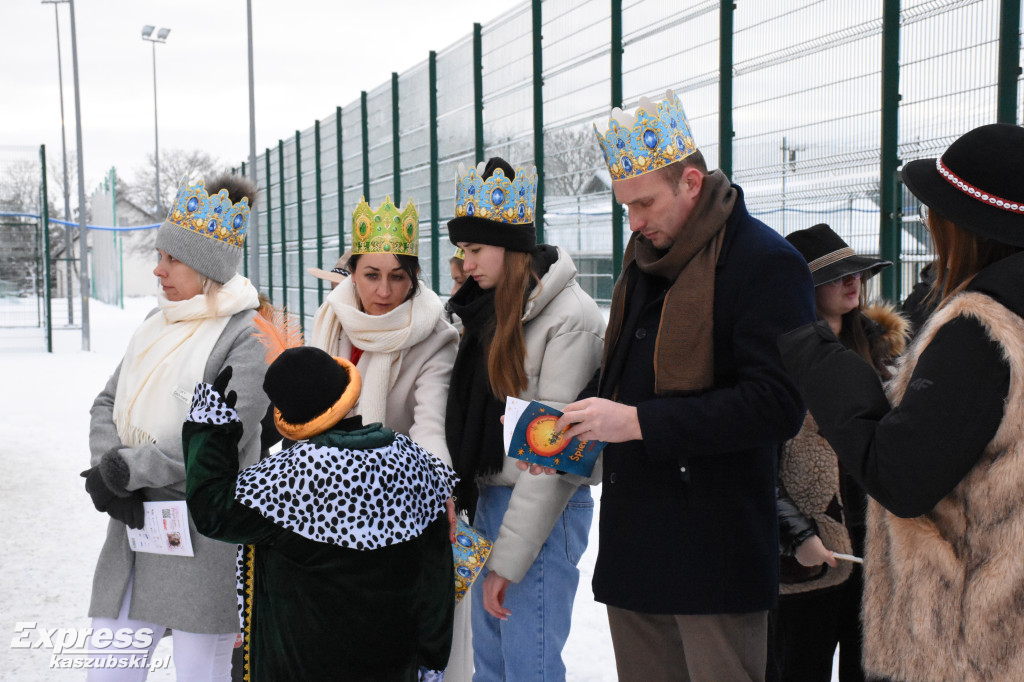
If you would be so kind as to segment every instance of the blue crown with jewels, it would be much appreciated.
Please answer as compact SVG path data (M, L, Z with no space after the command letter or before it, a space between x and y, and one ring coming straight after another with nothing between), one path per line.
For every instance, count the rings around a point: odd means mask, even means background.
M168 216L167 221L179 227L241 249L244 242L249 220L250 210L248 197L243 197L238 203L232 204L227 188L212 196L207 193L203 179L189 185L186 178L182 178L173 206Z
M627 114L617 107L612 110L608 132L603 135L594 127L613 181L645 174L686 158L697 150L680 99L669 89L665 100L657 103L643 96L634 114Z
M496 222L517 225L533 223L536 201L537 179L536 167L532 168L530 172L521 167L515 168L515 178L511 181L501 168L497 168L488 179L484 180L481 176L487 163L482 162L477 166L468 170L460 163L457 169L455 201L455 217L477 217Z

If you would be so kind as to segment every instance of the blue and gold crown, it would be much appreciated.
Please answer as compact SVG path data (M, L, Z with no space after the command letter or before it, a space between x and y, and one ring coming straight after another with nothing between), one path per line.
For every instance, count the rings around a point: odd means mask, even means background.
M665 100L655 103L643 96L634 114L628 114L617 108L612 109L608 132L603 135L594 127L613 181L645 174L681 160L697 151L684 110L679 99L672 91L668 89Z
M352 255L375 253L398 255L418 256L418 212L411 199L407 203L401 213L388 196L375 212L362 196L353 212L352 247Z
M212 196L207 193L203 179L189 185L186 178L182 178L174 203L166 221L181 228L240 249L244 243L249 220L250 210L248 197L243 197L237 204L232 204L227 188Z
M481 178L487 163L483 162L467 171L461 163L457 168L455 202L455 218L476 217L495 222L513 225L526 225L533 223L536 201L537 175L535 166L529 173L523 167L515 168L515 180L510 180L501 168L497 168L487 180Z
M492 543L479 531L462 520L458 518L456 530L456 541L452 544L455 579L455 600L458 604L468 592L481 571L491 551Z

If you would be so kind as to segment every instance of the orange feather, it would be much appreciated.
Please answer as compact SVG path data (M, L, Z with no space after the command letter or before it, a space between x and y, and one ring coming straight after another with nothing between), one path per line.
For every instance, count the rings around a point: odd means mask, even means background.
M261 308L259 312L254 316L254 323L259 330L253 335L267 348L266 361L269 366L285 349L302 346L304 343L302 330L296 319L285 310Z

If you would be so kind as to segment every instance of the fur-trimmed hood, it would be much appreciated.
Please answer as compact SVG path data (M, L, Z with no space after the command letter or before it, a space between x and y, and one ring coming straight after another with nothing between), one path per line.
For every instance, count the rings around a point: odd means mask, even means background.
M863 307L861 317L868 340L872 359L878 371L887 379L890 374L891 368L896 359L906 350L909 341L911 325L907 319L897 312L892 304L878 303Z

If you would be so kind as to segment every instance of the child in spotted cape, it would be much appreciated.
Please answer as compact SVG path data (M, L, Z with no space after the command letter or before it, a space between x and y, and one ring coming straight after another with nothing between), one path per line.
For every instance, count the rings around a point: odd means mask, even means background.
M241 606L246 668L250 680L330 679L408 681L436 678L447 662L451 645L454 603L453 567L445 503L458 479L453 470L409 439L376 423L363 426L360 416L347 418L360 393L359 373L351 363L309 346L287 349L269 366L263 388L273 403L276 427L295 444L239 472L235 448L242 429L233 410L234 392L225 392L230 376L230 367L212 385L199 384L183 431L189 508L200 532L223 541L248 545L240 563Z

